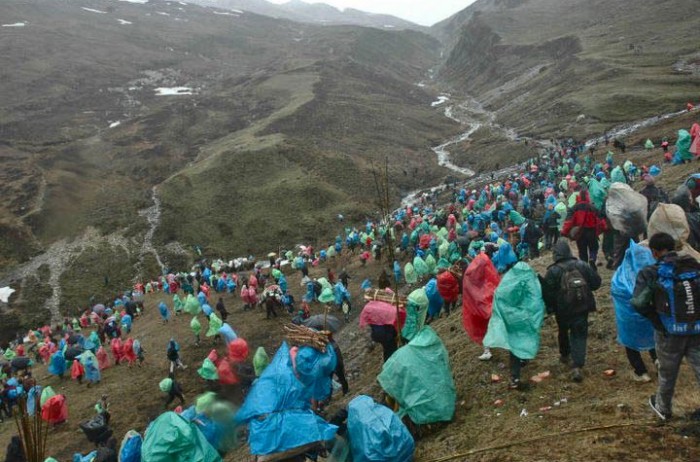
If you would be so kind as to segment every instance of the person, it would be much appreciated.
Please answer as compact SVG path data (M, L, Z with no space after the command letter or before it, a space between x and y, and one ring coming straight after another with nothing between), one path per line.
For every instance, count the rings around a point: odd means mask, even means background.
M672 400L682 359L686 358L699 383L700 381L700 304L700 262L689 256L682 256L675 252L676 242L670 234L658 233L650 237L649 246L656 261L655 264L644 267L637 276L632 304L640 314L650 319L655 329L655 341L659 364L658 370L659 378L657 393L649 397L649 405L662 421L672 418ZM692 417L696 419L700 418L700 408L693 413Z
M533 269L523 262L519 262L505 274L494 294L492 313L486 334L483 340L483 346L490 348L502 348L509 351L509 359L511 377L509 389L521 389L520 377L522 368L530 360L534 359L540 346L540 332L544 318L545 306L542 297L542 291L538 276Z
M555 209L555 204L550 204L546 213L545 214L543 222L545 230L545 249L550 250L557 242L559 238L559 223L560 215Z
M225 322L229 314L224 304L223 300L224 299L220 297L216 305L216 308L220 315L222 321Z
M96 413L103 416L106 424L109 425L111 417L109 410L110 404L108 400L108 394L102 394L100 399L95 405L95 409Z
M531 219L526 220L525 228L523 234L523 241L527 243L528 253L530 259L539 258L539 241L543 234L543 233L539 226Z
M605 230L605 223L598 215L591 204L589 195L587 190L581 190L576 199L576 203L571 211L571 216L565 222L561 234L575 241L577 246L580 259L595 267L599 248L598 235Z
M178 343L171 337L166 352L167 357L170 362L170 369L171 373L174 371L176 366L182 369L186 369L186 366L182 362L180 358L179 353L180 348Z
M176 398L180 400L180 405L185 405L185 400L183 390L181 384L175 379L175 375L173 371L170 371L169 377L172 381L171 388L170 386L164 408L165 406L166 410L168 407Z
M10 442L7 447L5 459L5 462L26 462L26 458L25 456L21 439L17 434L11 437Z
M345 371L344 362L341 350L337 343L334 339L332 333L328 336L329 342L333 349L336 355L336 367L334 373L338 380L338 382L341 386L344 397L349 391L349 386L346 378Z
M79 384L82 384L82 381L85 374L85 370L83 366L78 359L74 359L71 369L71 377L73 380L77 380Z
M338 277L341 283L347 288L349 279L352 279L349 275L345 268L343 268Z
M561 240L554 245L553 252L554 263L548 267L542 287L543 291L543 297L548 314L554 314L558 327L558 339L561 363L572 365L572 378L575 383L583 380L582 369L585 365L588 330L588 316L590 312L595 311L596 307L593 292L601 287L601 277L589 265L573 257L568 240Z
M396 328L392 325L376 325L370 324L371 332L371 341L382 344L383 352L383 360L385 363L398 348L397 341L397 333Z
M648 174L643 177L645 185L639 192L645 197L647 198L647 220L649 219L659 203L669 203L669 197L663 189L656 186L654 176Z

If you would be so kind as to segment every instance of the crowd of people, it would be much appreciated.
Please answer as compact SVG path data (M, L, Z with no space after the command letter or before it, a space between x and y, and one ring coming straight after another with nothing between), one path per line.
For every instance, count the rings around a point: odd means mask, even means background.
M173 318L188 316L195 346L205 337L225 345L223 354L215 346L196 370L210 391L185 410L186 398L179 376L186 371L175 336L162 348L170 366L159 384L166 411L177 401L176 414L201 432L206 447L189 426L192 442L186 455L214 461L236 445L237 427L246 426L251 453L258 456L279 455L279 460L300 461L330 456L339 461L374 451L387 461L409 460L414 448L411 426L452 420L456 393L446 348L431 324L461 308L463 326L469 339L483 348L478 360L491 361L494 348L509 351L510 389L523 390L522 369L539 354L542 325L547 314L556 317L560 361L571 367L571 381L584 382L590 312L597 310L595 293L601 286L601 266L614 271L612 286L619 340L625 348L635 382L652 381L641 354L648 350L659 377L658 392L648 400L651 408L661 420L672 417L672 399L681 361L685 356L700 381L700 174L692 174L674 191L665 191L656 184L668 166L640 164L611 148L600 160L586 144L567 139L550 145L513 175L472 188L455 185L444 193L424 193L418 201L360 227L346 226L328 247L317 251L309 246L267 256L270 261L242 272L233 262L203 260L183 273L170 272L144 284L138 284L104 304L94 303L76 318L21 334L4 351L0 415L10 416L18 405L54 426L67 421L68 398L38 383L32 371L36 364L46 364L48 372L62 380L67 376L88 387L99 385L103 370L114 365L142 366L147 354L135 328L147 297L158 297L157 311L166 330ZM369 327L371 341L381 344L384 366L377 379L386 394L386 404L361 395L327 420L325 409L335 390L351 393L336 335L342 335L335 311L350 319L351 304L350 276L345 268L336 275L329 264L323 277L310 276L341 255L364 266L374 261L382 272L376 282L369 278L358 284L370 300L359 313L359 327ZM89 461L165 461L166 448L158 435L174 431L187 432L169 410L152 422L144 435L131 431L118 449L109 427L111 412L107 394L95 404L96 418L80 424L88 439L100 447L78 459ZM263 307L267 320L286 312L293 323L303 327L301 337L289 336L271 358L262 346L250 357L248 343L236 334L222 296L227 293L239 295L245 312ZM671 163L687 162L698 156L700 128L696 123L689 132L679 133ZM298 307L286 277L292 271L299 271L305 292ZM233 387L245 398L238 412L222 399L222 387ZM541 275L529 263L543 255L552 262ZM396 444L376 446L382 435ZM323 315L312 316L313 306L322 306ZM10 461L24 460L16 451ZM378 428L377 419L391 423Z

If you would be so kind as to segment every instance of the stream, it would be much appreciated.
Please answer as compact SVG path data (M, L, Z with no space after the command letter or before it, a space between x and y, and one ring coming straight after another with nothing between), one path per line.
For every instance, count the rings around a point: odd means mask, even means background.
M144 256L150 253L154 256L162 272L165 267L156 248L153 244L153 237L160 223L161 211L161 203L157 193L157 186L152 187L152 196L153 206L139 211L139 216L145 217L149 225L149 230L145 233L143 243L141 248L137 265L137 272L136 279L143 277L142 273L143 267Z
M500 132L508 139L515 141L519 138L517 133L514 129L502 126L496 123L496 113L485 109L474 97L468 96L459 104L447 104L450 100L450 95L442 94L430 106L435 107L445 106L443 115L469 128L466 131L431 149L436 155L438 164L465 178L461 184L466 188L472 188L480 184L490 181L494 178L502 178L522 170L522 164L516 164L494 171L477 175L471 169L454 164L451 159L449 148L470 139L475 132L485 126ZM679 111L651 117L638 121L621 125L607 131L607 136L612 139L629 135L643 128L649 127L666 120L685 114L687 110ZM401 199L401 208L417 202L422 194L442 191L448 187L444 182L436 186L421 188L408 193ZM605 135L586 141L585 146L591 146L597 143L604 142ZM549 140L530 140L542 146L550 145Z

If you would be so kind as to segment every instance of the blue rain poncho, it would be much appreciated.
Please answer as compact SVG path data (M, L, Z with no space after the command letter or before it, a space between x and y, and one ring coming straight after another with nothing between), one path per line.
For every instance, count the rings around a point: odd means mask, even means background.
M293 369L288 345L285 341L278 350L273 359L255 382L247 395L243 405L236 415L237 423L247 423L249 428L248 441L251 453L255 455L267 455L286 451L313 443L333 440L338 427L329 424L311 410L312 389L299 380Z
M614 274L611 283L611 293L614 304L619 343L628 348L639 351L651 350L655 347L654 334L654 329L651 321L639 314L631 304L637 275L643 267L656 263L649 249L631 241L630 247L626 250L624 259L621 265Z

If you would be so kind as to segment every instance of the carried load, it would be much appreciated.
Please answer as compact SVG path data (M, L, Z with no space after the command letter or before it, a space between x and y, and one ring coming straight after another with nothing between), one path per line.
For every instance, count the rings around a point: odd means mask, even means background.
M648 201L645 196L633 190L629 185L622 183L613 183L608 190L608 195L606 203L606 216L610 221L613 228L626 236L637 236L641 234L646 230L647 224L647 219Z

